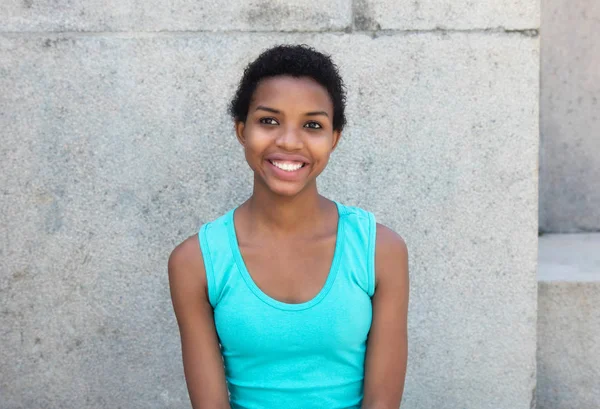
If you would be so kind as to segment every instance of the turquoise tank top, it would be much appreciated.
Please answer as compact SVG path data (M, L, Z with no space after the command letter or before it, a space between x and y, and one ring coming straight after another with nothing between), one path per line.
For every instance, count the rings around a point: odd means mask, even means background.
M292 304L279 301L268 296L256 285L246 268L238 246L233 220L234 209L216 220L202 226L198 234L205 264L209 301L214 310L214 319L225 367L225 371L232 409L327 409L360 408L363 396L364 366L367 336L371 327L372 313L371 297L374 293L375 277L374 266L376 227L374 215L356 207L345 206L336 202L339 216L336 242L332 264L324 286L314 298L304 303Z

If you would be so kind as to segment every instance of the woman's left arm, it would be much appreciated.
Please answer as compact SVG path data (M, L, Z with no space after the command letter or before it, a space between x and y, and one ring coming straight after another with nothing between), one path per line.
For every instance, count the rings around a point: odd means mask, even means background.
M367 345L365 368L364 393L362 409L398 409L402 398L406 373L408 345L407 334L407 322L409 289L408 266L408 252L404 240L397 234L385 226L377 224L375 265L376 283L375 292L372 299L373 317L371 328L368 338Z

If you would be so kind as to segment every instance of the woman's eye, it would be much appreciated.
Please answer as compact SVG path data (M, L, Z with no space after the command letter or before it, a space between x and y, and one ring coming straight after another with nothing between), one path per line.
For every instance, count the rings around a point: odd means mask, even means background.
M304 126L313 129L320 129L323 127L317 122L309 122Z
M272 125L278 125L278 123L274 118L266 117L264 118L260 118L259 122L263 124Z

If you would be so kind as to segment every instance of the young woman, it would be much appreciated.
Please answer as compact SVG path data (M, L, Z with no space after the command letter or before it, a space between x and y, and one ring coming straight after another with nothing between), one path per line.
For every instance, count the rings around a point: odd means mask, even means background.
M376 221L371 213L327 199L318 193L316 180L340 140L345 122L345 99L344 86L336 67L329 57L306 46L277 46L264 52L246 68L230 107L237 137L244 149L247 162L254 173L253 193L247 201L216 220L202 226L197 234L188 238L173 250L168 265L171 295L181 337L184 371L193 409L245 408L250 409L336 409L341 408L398 409L402 397L407 359L408 260L406 245L401 237Z

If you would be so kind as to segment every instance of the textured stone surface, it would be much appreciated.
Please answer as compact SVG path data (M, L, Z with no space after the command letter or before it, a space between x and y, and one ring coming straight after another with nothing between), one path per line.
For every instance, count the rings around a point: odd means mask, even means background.
M537 409L597 409L600 403L600 341L600 270L596 282L539 282L538 358Z
M226 113L226 104L244 65L264 47L281 42L305 42L332 53L348 84L349 126L320 184L324 193L347 204L364 206L405 237L411 253L410 359L403 409L435 408L529 409L535 384L536 258L537 250L538 40L524 36L487 33L371 36L357 34L279 35L230 33L220 34L129 36L49 36L0 37L0 127L3 131L0 167L0 214L3 233L0 237L0 367L0 405L3 409L58 408L188 408L177 328L171 308L166 271L167 256L174 245L248 196L251 178Z
M567 232L600 231L600 42L597 37L600 32L600 3L596 0L545 0L543 6L542 30L541 91L540 218L540 229L545 232Z
M356 28L369 30L384 29L431 29L440 28L463 29L494 29L498 28L513 29L539 29L539 0L489 0L481 1L459 0L450 1L442 0L354 0L354 20Z
M600 342L600 266L598 252L600 248L600 234L594 235L556 235L540 239L538 343L538 373L537 400L539 409L596 409L600 404ZM585 275L573 275L578 271L585 271ZM563 275L556 273L562 266Z
M169 31L225 30L262 31L268 30L289 31L303 31L342 30L351 25L352 17L352 0L305 0L301 2L285 0L245 0L229 1L221 0L197 1L183 0L161 1L109 0L89 0L73 2L64 0L1 0L0 5L0 31L8 32L15 31Z

